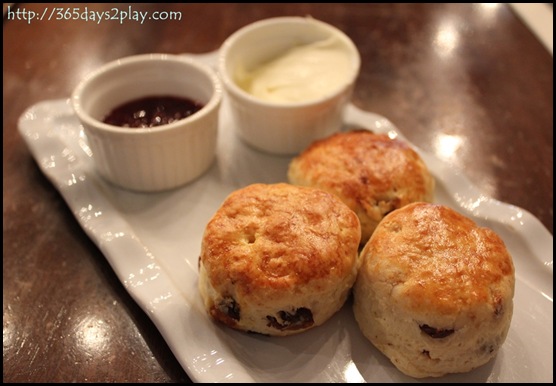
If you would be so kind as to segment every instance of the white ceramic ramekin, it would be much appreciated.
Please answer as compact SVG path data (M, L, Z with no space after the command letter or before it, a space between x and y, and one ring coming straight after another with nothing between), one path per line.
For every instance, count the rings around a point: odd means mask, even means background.
M103 177L117 186L136 191L151 192L171 189L192 181L208 169L215 157L218 128L219 107L223 96L220 82L215 73L208 67L193 60L181 56L165 54L144 54L123 58L106 64L80 82L74 90L71 97L72 106L84 129L96 168ZM186 98L204 104L203 108L189 117L164 125L147 128L124 128L103 123L104 117L114 108L132 100L151 96L172 96Z
M309 17L276 17L255 22L240 29L227 38L220 49L218 63L218 70L225 89L235 127L239 135L243 140L257 149L276 154L297 154L315 140L329 135L341 129L344 110L351 97L354 85L360 69L360 55L352 40L344 33L335 27ZM236 73L242 69L252 69L276 57L292 47L324 40L332 37L336 38L348 57L351 65L343 84L331 92L319 98L304 102L280 103L270 102L254 96L238 85Z

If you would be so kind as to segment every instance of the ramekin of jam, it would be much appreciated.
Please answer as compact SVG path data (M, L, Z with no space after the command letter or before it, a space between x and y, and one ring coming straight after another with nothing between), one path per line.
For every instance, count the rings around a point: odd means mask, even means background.
M126 189L144 192L153 192L172 189L193 181L209 168L215 157L218 128L219 109L222 101L222 92L219 79L211 68L190 58L167 54L144 54L124 58L105 64L81 81L74 90L71 97L71 104L84 129L96 168L99 174L113 184Z

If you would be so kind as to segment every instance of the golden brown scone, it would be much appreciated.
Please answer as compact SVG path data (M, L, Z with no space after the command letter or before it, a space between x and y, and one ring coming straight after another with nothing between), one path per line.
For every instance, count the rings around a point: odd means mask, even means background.
M207 312L216 320L238 330L277 336L283 336L298 333L322 324L341 308L350 293L360 265L358 250L360 239L360 225L357 216L336 196L318 189L280 183L276 184L254 184L238 190L229 195L208 223L203 236L199 264L199 289Z
M515 276L512 259L502 239L492 230L479 226L470 219L445 206L426 203L414 203L392 212L383 219L361 253L363 260L354 289L354 315L363 334L405 374L416 378L437 377L447 374L467 372L486 363L495 357L506 338L512 317Z
M420 157L405 141L390 138L385 134L376 134L367 130L352 130L352 131L337 133L321 140L316 141L291 161L288 171L288 181L296 185L317 187L338 195L359 217L362 230L361 244L365 244L382 218L391 211L413 202L423 201L432 202L434 194L435 181Z

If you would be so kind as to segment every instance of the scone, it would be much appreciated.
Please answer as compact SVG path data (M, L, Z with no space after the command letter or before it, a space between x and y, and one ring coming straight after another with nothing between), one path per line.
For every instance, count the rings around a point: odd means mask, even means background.
M278 183L274 184L253 184L231 193L209 221L203 234L199 264L199 289L207 312L216 320L234 329L274 336L283 336L299 333L322 324L343 306L355 281L360 262L358 251L360 240L360 225L357 216L336 196L318 189Z
M365 244L382 218L391 211L413 202L424 201L432 202L434 194L435 181L420 156L404 140L392 139L387 134L376 134L367 130L353 130L338 133L313 143L290 162L288 173L289 182L296 185L317 187L337 195L359 216L362 232L361 243Z
M426 203L413 203L391 213L384 218L361 253L363 260L354 289L354 315L363 334L402 372L415 378L436 377L451 373L464 373L482 365L494 358L506 338L512 317L515 276L512 259L502 239L492 230L479 226L470 219L445 206Z

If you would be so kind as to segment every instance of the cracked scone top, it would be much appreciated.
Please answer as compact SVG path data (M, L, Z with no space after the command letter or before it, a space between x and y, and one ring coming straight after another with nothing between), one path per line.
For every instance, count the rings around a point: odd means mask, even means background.
M367 130L356 129L338 133L314 142L290 162L288 173L289 182L296 185L317 187L338 195L359 217L362 231L361 244L365 244L378 224L386 214L409 203L423 201L432 202L434 194L435 182L426 165L417 152L406 142L398 138L391 139L387 134L377 134Z
M447 374L467 372L486 363L496 356L507 335L512 317L515 276L512 259L502 239L491 229L480 227L470 219L445 206L426 203L414 203L392 212L382 220L361 253L363 260L354 289L354 314L362 333L404 373L416 378L437 377Z
M360 265L358 250L360 239L360 225L357 216L336 196L318 189L280 183L276 184L253 184L232 193L227 197L208 223L203 236L199 264L199 289L207 312L216 320L234 329L268 335L283 336L298 333L322 324L340 309L349 295Z

